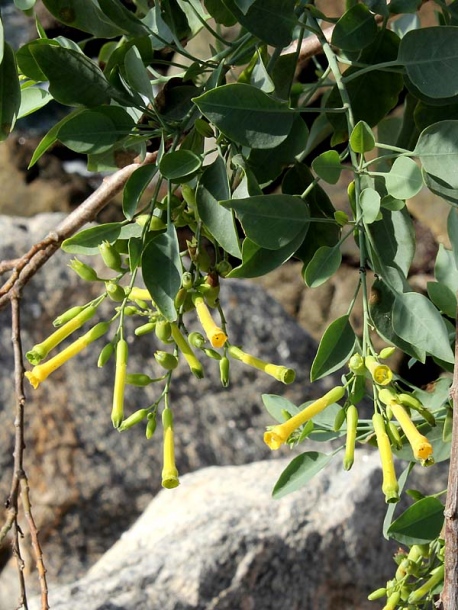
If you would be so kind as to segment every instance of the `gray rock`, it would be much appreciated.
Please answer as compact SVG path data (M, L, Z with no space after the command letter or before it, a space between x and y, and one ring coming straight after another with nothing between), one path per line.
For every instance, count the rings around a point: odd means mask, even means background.
M374 537L379 538L386 507L380 490L381 478L377 454L360 451L353 469L345 473L338 458L304 488L277 501L271 498L271 488L289 460L263 461L244 466L211 467L183 477L181 486L174 490L164 490L153 500L140 518L82 579L74 583L51 590L50 601L53 610L234 610L369 610L374 605L366 599L370 591L384 584L393 572L394 565L390 559L393 547L386 542L374 544ZM39 605L31 603L32 610L38 609Z
M94 348L70 361L34 391L27 383L25 467L29 478L34 512L41 534L49 579L64 581L78 577L104 553L133 522L160 488L161 454L160 431L147 443L142 426L121 434L113 430L110 419L114 367L111 361L102 370L96 367L97 356L103 344L102 339ZM243 282L224 281L221 297L232 343L243 345L246 350L260 357L296 368L298 380L291 386L284 386L265 375L236 362L231 366L231 385L227 390L221 387L217 362L205 359L206 378L198 382L183 363L175 372L171 392L171 405L175 413L178 467L181 474L212 465L241 464L272 457L262 439L264 427L272 422L261 402L261 393L279 393L298 404L327 390L331 381L309 384L309 366L315 352L315 343L279 305L260 288ZM25 288L22 301L23 351L50 335L55 316L75 304L83 304L100 293L97 286L83 282L67 267L70 257L59 251ZM12 360L10 312L6 309L0 312L0 364L2 372L0 379L0 467L3 474L0 486L1 497L6 498L9 489L13 447L13 415ZM15 258L40 239L63 218L63 214L43 214L29 219L0 216L0 260ZM158 346L149 334L132 344L128 372L145 372L157 377L161 373L152 355ZM159 396L158 388L151 387L144 389L129 387L126 399L127 413L152 404ZM0 599L4 599L1 582L10 584L11 578L6 571L0 582ZM197 322L190 322L190 329L198 329Z

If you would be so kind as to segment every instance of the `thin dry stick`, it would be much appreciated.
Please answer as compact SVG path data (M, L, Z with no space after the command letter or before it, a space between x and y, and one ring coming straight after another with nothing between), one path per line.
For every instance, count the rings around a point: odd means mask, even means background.
M453 378L450 394L453 400L453 422L451 446L446 505L444 513L445 519L445 566L444 585L440 603L443 610L457 610L458 606L458 422L457 417L458 407L458 321L457 321L455 343L455 362Z
M19 294L22 289L35 274L58 249L63 241L72 235L88 222L93 221L97 215L111 200L114 196L122 190L128 179L136 169L142 165L154 163L157 157L157 152L147 154L145 160L141 163L137 162L129 165L119 170L114 174L104 180L98 189L87 198L75 211L70 214L45 238L40 242L36 244L24 255L20 258L11 275L0 289L0 310L7 305L13 288ZM8 266L6 261L0 262L0 268Z

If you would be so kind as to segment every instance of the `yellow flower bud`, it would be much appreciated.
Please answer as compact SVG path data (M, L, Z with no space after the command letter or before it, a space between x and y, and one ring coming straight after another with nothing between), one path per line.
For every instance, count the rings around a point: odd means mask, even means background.
M227 340L227 336L222 328L219 327L214 320L201 294L196 293L193 297L193 301L195 305L198 317L204 331L213 347L218 348L223 347Z
M138 300L143 301L152 300L152 298L148 290L136 287L132 287L129 293L129 299L134 301Z
M373 356L369 356L365 358L365 365L371 374L374 381L378 384L384 386L390 384L393 378L393 374L390 368L386 365L380 364Z
M121 432L131 428L142 421L148 414L148 409L141 409L132 414L128 418L124 420L118 428L118 431Z
M116 364L115 375L112 410L111 415L111 419L114 427L119 428L124 418L124 394L126 382L126 371L128 356L128 344L124 339L120 339L117 344L116 349Z
M419 588L411 593L408 599L408 604L415 604L419 602L424 597L434 588L443 581L444 577L444 565L442 564L435 569L432 573L431 577Z
M228 354L235 359L264 372L285 384L289 384L293 382L295 378L295 371L286 367L269 363L244 352L240 348L230 345L227 350Z
M399 502L399 488L394 467L393 457L389 438L386 432L383 416L379 413L375 413L372 418L374 429L376 435L381 461L383 478L382 489L387 503Z
M176 488L179 484L178 471L175 464L174 442L173 419L173 415L171 409L165 408L162 414L162 420L164 432L163 449L163 459L162 482L162 486L169 489Z
M292 433L300 426L310 420L329 405L341 399L345 393L345 388L341 386L337 386L323 396L283 423L272 427L264 433L264 442L273 450L279 449L287 440Z
M343 461L344 469L348 471L350 470L354 462L354 455L358 421L358 411L355 405L349 405L346 415L347 426L346 439L345 453Z
M174 322L170 324L172 337L181 353L182 353L190 368L192 373L198 378L203 378L204 372L201 364L195 355L187 341L180 331L178 325Z
M61 352L57 354L52 358L46 362L36 365L32 370L25 373L26 377L35 389L53 372L74 356L80 352L91 343L106 333L109 327L109 322L101 322L88 331L86 334L80 337Z

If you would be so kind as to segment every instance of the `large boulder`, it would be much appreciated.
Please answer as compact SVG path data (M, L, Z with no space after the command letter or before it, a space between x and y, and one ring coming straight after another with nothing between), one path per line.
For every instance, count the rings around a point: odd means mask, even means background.
M396 568L390 558L394 546L379 540L386 507L380 490L381 476L377 455L361 451L351 472L343 472L339 457L301 490L277 501L271 498L271 487L289 460L264 461L242 466L212 467L184 476L180 487L174 490L164 490L153 500L140 518L80 581L50 590L50 603L53 610L255 610L371 610L374 604L366 599L370 591L383 585ZM32 610L39 610L38 602L31 604Z
M64 581L79 576L102 555L133 522L160 488L161 452L160 429L151 441L146 441L143 426L120 434L113 429L110 419L114 366L111 361L101 370L95 365L103 339L91 349L68 362L35 391L27 384L25 467L29 478L34 514L40 530L49 578ZM184 363L174 372L170 404L175 412L178 468L182 474L210 465L243 464L273 456L262 440L264 427L272 422L261 402L261 393L280 393L298 404L327 390L331 380L309 384L309 367L315 352L315 343L280 306L259 287L233 280L224 282L221 295L231 341L259 357L296 368L298 381L286 387L259 372L236 362L232 363L230 388L221 388L217 362L205 359L205 379L197 381ZM25 351L52 333L52 320L71 305L87 303L99 293L100 286L83 282L68 268L69 256L60 251L36 275L24 291L22 302L22 343ZM2 373L0 377L0 439L1 497L6 498L9 490L14 438L14 410L10 311L6 309L0 312L0 365ZM63 214L44 214L31 218L0 217L0 260L17 258L44 236L63 218ZM146 372L155 377L160 373L153 356L157 346L153 336L149 335L131 344L129 372ZM159 397L159 389L151 386L145 389L129 387L126 398L128 412L151 405ZM6 569L0 581L0 600L6 599L2 591L13 581ZM0 566L6 561L9 547L5 546ZM192 322L191 329L198 329L197 323Z

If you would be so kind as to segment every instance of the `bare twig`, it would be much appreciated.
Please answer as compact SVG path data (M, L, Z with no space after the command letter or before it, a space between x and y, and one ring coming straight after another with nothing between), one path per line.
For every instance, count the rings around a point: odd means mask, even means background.
M142 165L154 163L157 157L157 152L147 154L144 161L131 164L119 170L114 174L104 180L100 187L85 200L75 211L70 214L51 232L40 242L36 244L16 262L11 275L0 289L0 309L6 306L11 297L11 292L14 288L18 295L22 289L35 274L58 249L63 241L72 235L88 222L92 221L97 215L111 200L114 196L122 190L128 179L136 169ZM7 266L7 262L2 262L0 265Z
M458 413L458 323L457 320L455 343L455 362L453 378L450 394L453 400L453 422L450 461L448 477L447 498L444 514L445 518L445 566L444 585L441 597L441 610L456 610L458 606L458 422L456 414Z

